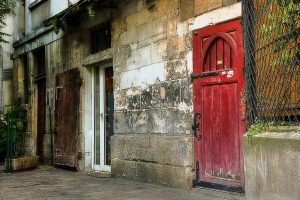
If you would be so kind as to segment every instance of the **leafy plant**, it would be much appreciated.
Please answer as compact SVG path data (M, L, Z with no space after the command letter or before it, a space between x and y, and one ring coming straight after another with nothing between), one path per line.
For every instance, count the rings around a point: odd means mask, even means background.
M252 139L253 137L254 136L262 132L265 126L265 122L259 121L257 121L257 122L251 125L248 129L247 133L246 133L248 138Z
M0 0L0 43L5 42L3 43L8 43L8 41L3 37L11 36L11 35L4 32L2 30L7 24L6 25L5 19L6 15L12 12L15 5L15 1L13 0Z
M14 104L16 105L7 106L6 110L6 114L2 117L1 116L0 125L0 155L2 158L5 156L7 145L7 139L8 125L10 124L11 130L10 128L10 133L12 136L12 140L13 150L12 155L16 157L21 155L23 154L24 146L24 133L26 129L27 123L27 110L20 104Z
M280 64L284 66L295 66L300 64L300 37L299 39L300 31L300 4L299 0L276 0L277 4L280 9L274 12L272 10L268 13L267 17L271 23L271 24L266 23L261 26L261 32L272 37L274 39L274 43L273 52L276 53L280 53L280 55L273 61L273 65L278 65Z
M10 117L11 119L11 125L13 132L13 146L14 144L13 154L14 156L18 156L22 154L24 149L24 133L26 128L27 122L27 111L21 104L17 103L17 104L10 106L7 107L7 112L6 116L7 122L7 124Z

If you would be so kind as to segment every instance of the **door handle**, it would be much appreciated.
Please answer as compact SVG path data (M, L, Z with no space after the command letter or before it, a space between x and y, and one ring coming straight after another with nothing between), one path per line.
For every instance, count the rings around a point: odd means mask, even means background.
M195 112L194 118L194 122L192 126L193 132L194 132L194 136L198 141L202 139L201 130L201 115L198 111L196 114Z

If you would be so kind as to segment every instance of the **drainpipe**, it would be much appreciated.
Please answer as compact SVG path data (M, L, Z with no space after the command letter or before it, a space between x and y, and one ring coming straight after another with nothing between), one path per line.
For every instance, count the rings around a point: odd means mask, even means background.
M3 114L4 110L3 109L3 50L1 44L0 47L0 114Z

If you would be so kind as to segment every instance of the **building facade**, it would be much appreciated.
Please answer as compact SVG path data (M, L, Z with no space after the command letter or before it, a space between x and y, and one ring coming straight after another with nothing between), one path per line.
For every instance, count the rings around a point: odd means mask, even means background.
M28 114L29 122L26 134L25 150L29 155L40 155L41 162L70 167L86 171L105 171L117 176L122 176L138 180L181 186L191 187L193 183L205 185L216 185L237 188L244 188L243 169L243 157L241 136L244 132L243 80L242 75L243 59L241 39L241 3L234 0L144 0L108 1L26 0L17 2L17 10L25 17L19 17L15 24L17 31L14 38L14 66L15 88L14 97L21 99L24 104L28 104Z

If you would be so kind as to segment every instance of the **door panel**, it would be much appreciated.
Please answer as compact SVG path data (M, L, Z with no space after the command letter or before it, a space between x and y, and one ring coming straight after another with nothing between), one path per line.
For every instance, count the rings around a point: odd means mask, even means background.
M200 113L201 118L200 123L200 128L196 131L196 135L202 135L201 139L195 137L195 152L196 178L198 183L208 183L235 186L243 186L243 157L241 136L245 131L244 121L240 115L240 111L244 106L242 97L244 85L242 73L243 63L242 38L241 25L239 19L228 23L208 27L194 31L194 71L193 75L194 97L194 110L195 114Z
M77 69L73 69L57 75L56 80L56 112L55 121L56 129L55 133L54 164L57 165L62 165L72 167L77 167L77 162L79 125L79 116L80 94L80 90L81 82L80 73Z
M44 148L43 149L45 131L45 127L46 109L46 98L45 100L46 92L46 78L42 79L37 82L38 92L38 106L37 121L38 119L37 128L37 154L39 157L40 162L43 163L44 161L44 156L43 152Z

